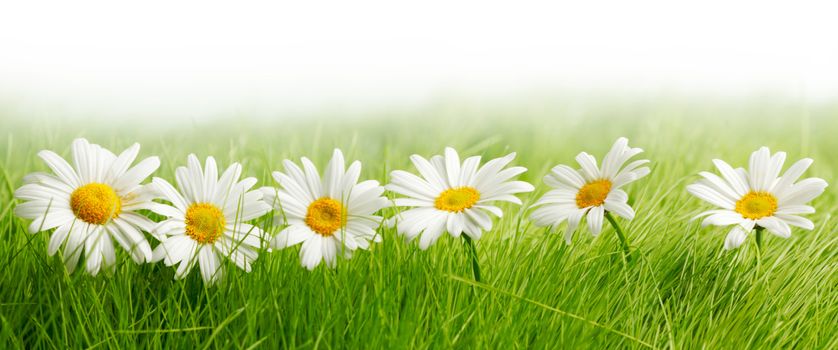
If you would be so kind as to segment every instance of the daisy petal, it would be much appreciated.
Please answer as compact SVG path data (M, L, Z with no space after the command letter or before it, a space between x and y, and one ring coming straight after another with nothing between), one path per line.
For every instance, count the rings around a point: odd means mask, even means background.
M744 228L739 225L735 225L729 232L726 238L724 247L726 250L730 250L735 249L742 245L746 238L747 238L747 234Z

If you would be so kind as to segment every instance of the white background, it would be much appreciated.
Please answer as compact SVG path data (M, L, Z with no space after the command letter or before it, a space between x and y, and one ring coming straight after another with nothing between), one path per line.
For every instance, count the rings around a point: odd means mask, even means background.
M201 1L66 1L58 2L18 1L0 4L0 105L34 112L67 115L116 115L196 118L233 111L274 111L342 106L370 107L419 103L447 93L481 97L516 96L523 91L608 91L627 94L660 93L746 96L768 93L828 102L838 96L838 9L827 2L714 1L597 1L551 2L369 1L262 3L243 1L220 3Z

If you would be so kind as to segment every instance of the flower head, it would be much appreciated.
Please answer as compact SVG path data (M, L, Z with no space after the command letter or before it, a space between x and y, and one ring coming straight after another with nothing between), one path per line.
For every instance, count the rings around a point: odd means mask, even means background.
M288 226L270 240L272 248L281 249L302 243L300 254L301 264L311 271L324 260L329 267L334 267L339 254L348 258L355 249L368 249L371 242L380 242L381 236L375 233L383 218L374 214L390 204L382 195L385 189L373 180L358 182L361 170L361 162L355 161L346 169L343 154L339 149L335 149L322 177L309 159L302 157L302 169L290 160L284 160L285 172L274 171L273 177L281 188L266 187L262 189L265 202L269 203L282 213Z
M33 221L29 227L29 232L34 233L55 228L48 245L48 255L53 255L63 245L62 256L68 271L73 273L83 251L86 256L86 271L94 276L103 268L113 267L115 261L114 240L129 253L135 262L141 263L151 259L151 248L142 231L150 231L155 223L135 211L153 206L152 199L156 196L150 186L140 184L158 168L160 163L158 157L150 157L131 167L140 149L140 144L134 144L118 156L98 145L89 143L85 138L73 140L72 147L73 166L52 151L44 150L38 153L54 173L35 173L27 175L24 179L25 184L15 191L15 197L24 201L14 209L17 215Z
M493 224L489 213L499 217L504 214L494 203L500 201L506 201L521 205L521 201L514 195L523 192L531 192L534 188L530 183L511 180L527 170L523 167L504 168L515 158L515 152L504 157L491 160L481 167L480 156L469 157L461 163L458 153L451 147L445 149L445 154L433 156L428 160L418 155L411 156L411 160L422 177L404 171L398 170L391 172L391 183L387 185L387 189L407 197L395 199L395 206L413 208L402 212L397 217L397 230L410 241L420 235L419 246L423 250L435 243L442 233L447 231L451 236L458 237L463 233L476 240L482 236L483 231L491 230Z
M696 218L704 217L702 225L728 226L734 224L725 241L725 249L734 249L740 246L754 228L761 227L779 237L788 238L791 234L791 225L810 230L814 228L814 224L809 220L798 215L815 213L815 209L806 204L824 191L827 186L827 182L819 178L809 178L797 181L813 161L808 158L797 161L781 176L779 176L786 158L785 152L779 152L772 155L767 147L763 147L751 154L748 171L742 168L734 169L724 161L717 159L713 160L722 177L706 171L699 174L704 178L687 187L688 192L701 199L721 208L700 213Z
M633 219L635 212L628 204L628 195L622 187L649 174L650 170L646 165L648 160L637 160L624 164L644 150L628 147L628 139L621 137L613 145L611 149L604 157L600 168L597 164L595 157L583 151L576 158L581 168L575 169L565 165L559 165L553 168L549 174L544 177L544 182L552 188L533 205L538 208L531 213L531 218L537 225L555 227L567 220L565 240L570 245L572 236L584 216L587 218L588 228L595 237L602 231L605 213L609 212L629 220Z
M181 166L175 170L178 189L162 178L153 178L153 185L171 205L156 203L151 210L168 218L157 225L152 232L163 242L153 250L153 261L163 260L168 267L180 263L176 271L175 278L184 278L197 263L203 280L210 285L223 277L222 258L230 259L237 266L247 272L251 271L251 263L257 258L263 234L261 228L245 223L267 213L271 208L262 201L262 191L250 191L257 181L253 176L240 180L242 166L236 162L227 168L219 178L217 165L213 157L208 157L203 168L195 155L191 154L185 167Z

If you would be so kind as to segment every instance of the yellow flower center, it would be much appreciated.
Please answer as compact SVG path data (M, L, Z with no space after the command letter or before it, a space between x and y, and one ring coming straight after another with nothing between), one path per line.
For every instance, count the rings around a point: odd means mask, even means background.
M603 204L611 190L612 184L610 180L602 179L590 182L581 187L578 192L575 199L578 207L581 209L593 206L599 206Z
M101 225L118 216L121 210L121 201L113 188L108 185L100 183L91 183L75 189L70 197L70 207L77 218L87 223Z
M741 214L743 217L754 220L773 215L778 207L777 199L770 193L766 192L759 192L751 191L736 202L735 211Z
M209 244L213 243L223 234L226 223L226 220L222 211L215 205L208 203L195 203L190 205L185 214L186 234L196 241L202 244Z
M461 212L472 207L480 198L480 193L475 188L469 187L460 187L445 190L435 200L434 205L437 209L452 212Z
M332 236L334 232L344 226L346 222L346 213L340 202L328 197L323 197L316 200L309 205L305 219L305 224L315 232L325 237Z

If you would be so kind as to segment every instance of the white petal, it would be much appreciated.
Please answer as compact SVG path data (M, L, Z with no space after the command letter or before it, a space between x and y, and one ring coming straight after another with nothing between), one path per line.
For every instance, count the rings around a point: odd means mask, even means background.
M745 177L744 177L725 162L723 160L715 159L714 158L713 162L724 178L739 197L743 196L748 193L750 189L748 185Z
M56 215L65 214L70 215L72 212L69 206L69 200L65 201L63 198L54 200L53 199L47 200L42 199L36 200L32 200L19 204L14 208L14 212L17 216L28 219L33 219L47 215Z
M444 174L438 172L435 168L429 161L422 157L414 154L410 158L416 168L422 176L432 186L438 191L434 192L440 192L449 187L446 180L443 179Z
M503 157L490 160L478 170L472 178L471 182L474 187L480 189L490 185L496 178L499 172L516 157L516 153L513 152Z
M764 191L768 189L765 185L770 159L770 150L766 147L761 147L760 149L752 153L749 162L749 167L748 171L749 177L749 183L752 190Z
M305 181L299 183L295 176L288 175L277 171L272 173L272 174L275 181L293 198L302 203L310 203L317 199L314 194L309 191ZM289 162L285 165L286 169L297 167L293 163ZM222 199L227 197L229 191L223 195ZM286 203L280 203L284 206ZM294 173L289 171L289 174Z
M315 198L319 198L325 195L321 186L322 181L317 169L313 163L306 157L302 157L301 160L303 168L305 175L306 183L310 192L314 195Z
M323 259L328 267L333 268L336 266L337 254L339 247L341 243L333 237L325 237L320 240L321 244L321 248Z
M575 170L565 165L558 165L551 170L551 173L555 179L577 190L583 186L584 186L587 181ZM545 182L548 182L547 178L545 178Z
M628 150L628 141L624 136L617 139L603 159L602 164L602 175L606 178L611 178L615 177L619 169L627 158L623 158L623 154Z
M773 217L767 217L761 218L756 221L757 225L766 228L770 232L774 234L779 237L785 238L789 238L791 235L791 229L787 223L777 218L772 216Z
M725 209L734 209L735 203L730 199L708 186L700 183L687 185L687 191L697 197L712 204Z
M776 218L783 221L789 225L799 227L807 230L811 230L815 227L812 221L802 217L794 215L780 214L775 214Z
M199 262L199 254L201 246L194 241L193 242L190 238L187 243L171 247L175 249L175 253L180 264L175 272L175 279L181 279L187 276L192 269Z
M110 270L114 267L116 259L115 254L113 243L111 238L104 238L101 244L103 259L103 267ZM110 234L103 230L103 235L107 236Z
M598 236L602 229L604 216L604 208L601 206L595 206L590 209L587 215L587 219L588 227L594 237Z
M115 219L105 227L113 238L117 240L121 247L132 255L132 259L139 264L150 260L152 256L150 245L144 236L133 226L125 220L123 214L119 218Z
M767 173L766 173L761 186L761 190L767 191L771 189L776 182L786 158L786 152L777 152L771 157L766 169Z
M463 230L464 226L463 222L465 218L464 218L462 213L449 213L447 219L446 228L449 234L455 237L459 237Z
M807 203L822 194L828 185L823 179L817 178L807 178L788 188L782 195L777 197L778 202L784 206L789 205L798 205Z
M72 224L70 223L60 226L55 230L50 238L47 251L49 256L53 256L57 251L66 241L71 229Z
M312 270L319 265L322 260L323 256L321 239L322 239L320 235L314 235L303 243L300 251L301 265L310 270Z
M121 193L126 193L133 190L142 182L155 171L157 170L160 165L159 157L150 157L145 159L135 166L122 174L115 180L114 189Z
M627 203L623 202L613 201L606 199L604 205L604 209L608 211L613 213L618 216L628 220L632 220L635 216L635 211Z
M460 180L461 186L473 186L474 178L478 169L480 163L481 157L479 156L473 156L464 160L463 164L459 178Z
M164 197L164 198L170 202L178 209L182 212L186 212L187 208L186 200L181 195L169 182L161 178L154 177L152 181L153 185L155 186L157 191L161 193Z
M66 210L54 209L47 213L47 214L34 219L28 228L30 233L34 233L51 229L75 220L75 218L70 210Z
M742 223L744 219L741 214L728 210L720 210L708 216L702 221L701 225L704 226L712 225L719 226L725 226Z
M815 209L811 206L807 205L801 205L780 205L778 209L775 214L810 214L815 213Z
M279 232L271 241L271 247L275 249L283 249L300 243L310 239L312 236L317 234L313 232L306 226L302 225L292 225Z
M780 178L776 184L772 187L771 192L778 196L782 196L786 190L788 190L812 164L813 160L809 158L804 158L794 163Z
M486 231L491 230L492 226L492 221L489 215L481 210L471 209L467 209L463 212L468 219L465 221L470 221L476 224L480 228Z
M357 161L353 161L343 175L342 185L341 185L345 192L349 192L358 182L360 176L361 168L361 162L356 160Z
M102 249L103 241L110 238L105 234L103 230L97 227L90 233L88 238L85 242L86 264L86 270L91 276L96 276L101 269L103 264L103 254Z
M62 158L52 151L46 150L38 152L38 156L44 160L47 165L56 175L62 181L70 185L74 188L80 187L82 184L76 171Z
M451 187L461 187L460 179L459 181L461 163L460 162L459 156L455 150L450 147L445 147L445 166L448 182Z
M234 186L234 184L238 183L242 170L242 166L238 163L233 163L223 173L216 184L215 189L215 193L211 202L216 203L222 203Z
M508 195L525 192L530 192L534 190L534 186L524 181L510 181L497 185L496 187L488 189L482 188L476 188L480 192L480 201L483 202L495 200L499 198L507 198ZM521 201L515 198L514 202L519 202Z
M620 202L624 203L628 201L628 194L624 191L620 189L614 189L609 192L609 193L606 198L606 201L611 201Z
M218 276L218 271L220 267L220 262L211 245L205 245L200 248L198 260L201 275L205 283L209 284L213 284L216 280Z
M210 156L206 158L204 169L204 172L202 194L202 202L210 202L214 200L216 192L216 187L218 184L218 167L214 157Z
M83 252L84 248L84 243L87 237L88 224L83 224L77 221L71 228L68 238L62 253L63 260L68 271L70 274L74 271L78 264L79 259Z
M731 188L731 187L728 183L718 176L714 174L707 172L702 171L698 174L705 178L708 183L712 185L712 188L722 195L733 201L737 200L743 196L739 194Z
M503 213L501 209L496 206L480 204L481 205L475 205L473 208L484 210L485 210L493 214L498 217L502 217Z
M447 217L443 217L434 219L433 221L429 222L426 229L422 233L419 242L419 247L421 250L425 250L435 243L445 230L446 225L447 221Z
M593 181L602 177L602 176L597 166L596 159L595 157L585 152L582 152L576 156L576 160L582 168L582 172L585 176L586 182Z
M567 222L568 222L565 234L565 240L568 245L570 245L572 236L574 232L578 226L582 218L586 213L588 209L586 208L584 209L579 209L574 212L570 213L567 218Z
M395 206L400 207L429 207L434 205L434 202L428 200L409 198L396 198L394 200Z
M447 212L441 211L431 207L422 207L405 211L394 217L397 221L397 230L400 235L405 235L408 240L411 240L417 236L430 225L438 221L443 221L443 226L446 219Z
M529 218L537 225L544 227L556 227L562 223L570 214L578 210L579 209L575 205L563 204L556 205L552 204L550 205L546 205L533 211Z
M126 171L136 158L140 149L139 143L134 143L134 144L122 152L113 162L107 172L105 183L113 183Z
M75 168L79 176L80 184L84 184L92 182L101 182L94 179L95 172L94 168L98 159L98 152L91 151L89 142L83 138L78 138L73 141L71 145L71 152Z
M731 229L726 238L724 247L726 250L730 250L738 248L744 242L747 237L747 234L744 228L739 225L736 225Z
M339 199L343 199L343 196L348 194L341 193L343 188L343 177L345 170L345 160L342 153L339 149L334 149L332 157L324 171L324 175L322 182L323 193L331 198Z

